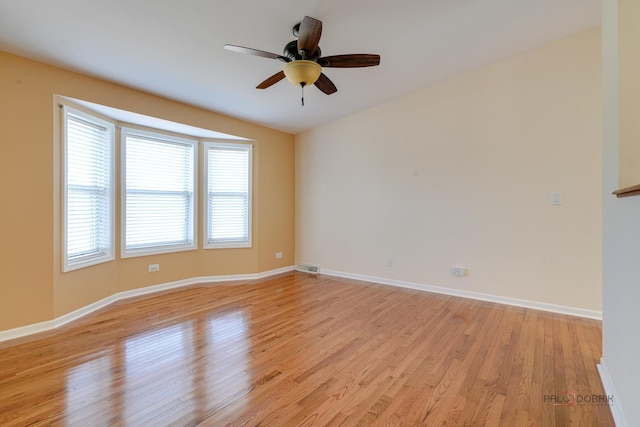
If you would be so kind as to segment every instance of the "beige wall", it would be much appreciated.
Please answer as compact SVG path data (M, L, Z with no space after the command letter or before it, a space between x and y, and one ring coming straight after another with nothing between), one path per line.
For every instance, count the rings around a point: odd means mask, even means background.
M599 29L593 29L542 47L296 136L296 261L319 264L323 269L601 311L601 66ZM451 265L467 266L469 276L457 279L448 273ZM550 206L550 193L563 192L564 206Z
M640 39L640 27L637 22L640 15L640 2L620 0L618 17L620 24L618 28L619 52L619 81L621 89L619 93L619 120L624 124L619 127L619 189L640 184L640 78L640 47L638 43Z
M0 52L0 188L1 192L0 227L0 331L52 319L118 292L192 277L263 272L292 265L294 261L294 136L286 134L89 77ZM254 162L253 247L249 249L225 249L205 250L123 259L67 273L61 273L59 254L59 208L57 174L59 163L54 144L54 94L61 95L255 140ZM149 274L146 266L151 263L161 263L160 272ZM276 251L283 251L283 258L275 260ZM116 241L119 249L119 234Z

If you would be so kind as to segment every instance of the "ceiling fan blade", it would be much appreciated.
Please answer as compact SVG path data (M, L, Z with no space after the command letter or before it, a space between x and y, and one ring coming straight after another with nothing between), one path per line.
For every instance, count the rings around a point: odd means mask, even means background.
M301 22L298 34L298 39L297 46L299 54L305 59L311 56L316 52L322 32L322 22L311 17L305 16L302 22Z
M316 87L324 93L328 95L332 94L338 91L337 90L337 89L333 82L323 73L321 73L319 78L318 79L315 83Z
M370 54L348 54L344 55L339 55L323 57L318 59L317 62L323 67L346 68L351 68L375 66L380 65L380 55Z
M272 59L280 60L285 62L289 62L291 60L281 55L250 48L239 46L227 44L224 47L224 49L235 52L240 53Z
M265 89L273 85L286 77L283 71L281 71L268 78L261 83L255 88L259 89Z

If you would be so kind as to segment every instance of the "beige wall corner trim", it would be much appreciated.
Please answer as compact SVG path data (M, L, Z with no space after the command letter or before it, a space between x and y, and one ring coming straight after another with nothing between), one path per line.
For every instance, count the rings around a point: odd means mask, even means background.
M60 327L105 307L117 301L150 294L191 285L207 283L232 282L258 280L296 270L294 266L290 266L260 273L231 275L211 276L197 277L155 285L133 290L121 292L110 296L52 320L3 331L0 331L0 342L23 337L30 335L47 331Z
M474 292L425 284L369 276L358 274L323 269L321 274L326 275L369 282L429 292L502 304L568 315L599 320L602 320L602 312L593 310L528 300Z
M613 383L608 371L604 358L601 358L600 362L597 367L603 387L607 396L613 396L613 402L610 406L610 408L616 427L625 427L629 425L626 421L623 409L620 402L617 397Z

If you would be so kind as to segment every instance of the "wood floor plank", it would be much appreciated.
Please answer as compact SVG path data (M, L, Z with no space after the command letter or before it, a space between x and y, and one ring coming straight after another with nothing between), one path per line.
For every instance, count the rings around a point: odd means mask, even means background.
M130 425L215 426L403 426L536 426L614 426L607 404L567 404L549 398L560 394L605 395L595 366L601 355L601 322L562 315L351 280L305 274L294 272L258 281L196 285L118 302L54 331L0 343L0 426L126 426Z

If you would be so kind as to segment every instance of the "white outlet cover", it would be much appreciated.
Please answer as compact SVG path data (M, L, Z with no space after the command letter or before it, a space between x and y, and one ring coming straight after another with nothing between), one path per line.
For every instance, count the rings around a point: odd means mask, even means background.
M551 195L551 205L559 206L563 204L563 197L562 192L552 192Z
M450 274L453 276L459 277L463 277L466 276L467 272L466 268L464 267L456 266L452 266L450 269Z

